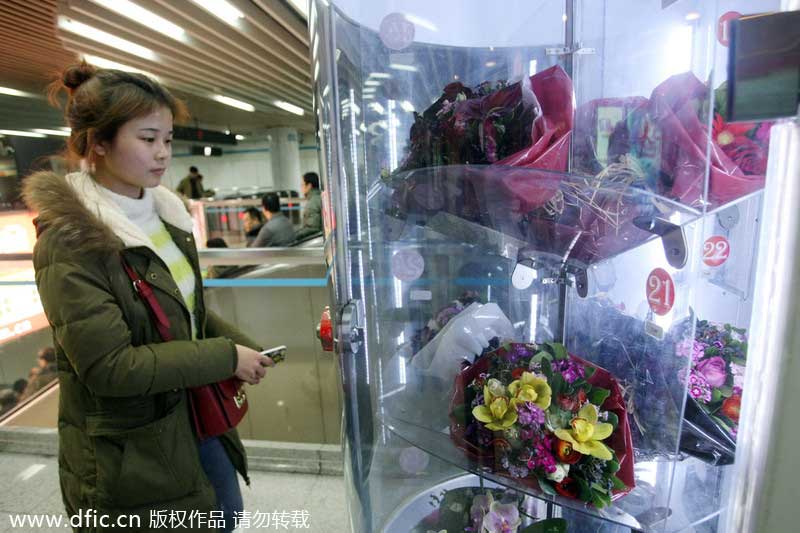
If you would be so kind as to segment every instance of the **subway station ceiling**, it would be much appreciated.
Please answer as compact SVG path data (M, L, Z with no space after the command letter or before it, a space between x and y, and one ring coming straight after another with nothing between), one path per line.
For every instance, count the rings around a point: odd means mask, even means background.
M270 127L288 126L307 132L313 131L313 121L308 41L305 17L292 4L282 0L0 0L0 86L36 95L32 98L0 94L0 129L22 130L36 128L52 129L64 125L61 113L48 105L44 95L45 87L63 67L84 57L99 66L112 62L153 74L188 103L193 119L189 125L256 136ZM220 103L220 96L252 106L250 111ZM136 18L137 7L159 17L148 23Z

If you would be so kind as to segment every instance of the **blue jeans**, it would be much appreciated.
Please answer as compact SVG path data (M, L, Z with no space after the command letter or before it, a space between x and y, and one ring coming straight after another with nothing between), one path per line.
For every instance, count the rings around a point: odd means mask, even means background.
M232 532L236 525L235 514L243 512L243 502L236 471L227 454L222 444L217 437L214 437L199 443L199 453L202 466L208 478L215 490L217 499L217 509L224 513L226 527L222 530L226 533Z

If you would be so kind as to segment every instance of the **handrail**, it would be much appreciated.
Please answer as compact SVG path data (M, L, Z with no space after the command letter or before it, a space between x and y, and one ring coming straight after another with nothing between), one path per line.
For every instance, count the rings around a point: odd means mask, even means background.
M259 198L246 198L211 200L203 199L189 200L191 206L197 204L206 207L261 207L263 201ZM288 204L296 204L303 205L307 202L307 198L295 197L281 197L280 200L281 205Z
M325 266L324 247L273 247L271 248L222 248L204 249L199 251L200 264L204 267L218 265L266 265L278 263L294 266L310 265L315 266Z
M294 266L314 265L319 266L325 266L324 253L324 247L274 247L270 248L224 248L202 249L198 251L201 267L220 265L267 265L277 263ZM7 253L0 255L0 263L15 262L31 262L33 253Z

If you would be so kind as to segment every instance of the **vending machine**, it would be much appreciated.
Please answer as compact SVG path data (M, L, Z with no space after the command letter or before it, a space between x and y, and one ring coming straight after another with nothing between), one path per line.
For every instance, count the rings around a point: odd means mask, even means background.
M786 94L759 97L746 72L755 62L754 35L769 33L749 15L780 11L779 1L605 0L529 1L313 0L309 16L315 108L323 181L327 257L333 276L332 322L344 389L345 469L351 527L353 532L506 531L717 531L732 512L742 473L736 456L766 429L740 425L754 381L747 372L766 355L752 349L751 336L767 319L753 304L759 253L777 222L765 215L765 187L792 173L778 149L798 152L797 136L783 134Z

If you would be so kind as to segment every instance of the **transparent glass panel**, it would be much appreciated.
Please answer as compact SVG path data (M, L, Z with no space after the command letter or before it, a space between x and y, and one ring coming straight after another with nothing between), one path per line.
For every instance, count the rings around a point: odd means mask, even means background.
M231 268L236 270L236 277L206 280L206 303L208 308L266 347L287 345L287 359L270 372L270 377L260 386L248 388L249 412L238 428L242 438L273 441L336 444L340 442L341 414L341 390L337 361L331 353L322 351L315 333L320 313L329 303L327 271L318 250L309 254L294 251L294 257L285 253L281 263L233 266L204 256L203 263L219 270ZM31 259L0 260L0 395L4 425L57 427L58 389L44 391L58 377L53 358L46 352L53 347L52 333L42 309L35 284ZM42 391L47 392L47 400L34 403L29 401ZM254 258L242 258L243 262L253 262Z
M319 131L326 179L337 217L331 245L337 303L342 313L340 344L344 381L351 514L355 531L393 530L397 515L410 524L436 486L473 474L547 502L550 514L574 517L574 530L611 531L617 526L649 531L713 531L720 513L733 436L699 421L698 395L720 404L734 396L733 375L712 374L718 361L706 364L703 382L697 381L696 339L728 333L732 349L741 350L745 334L724 327L747 328L760 191L764 185L770 124L733 125L725 122L725 41L730 10L745 13L775 8L774 2L623 1L507 2L499 9L476 2L375 2L313 1L310 22ZM619 382L631 433L635 488L602 511L509 475L507 445L489 446L483 455L467 454L454 417L464 388L455 375L505 341L541 343L562 341L569 352L611 373ZM454 327L467 321L479 309L492 309L484 318L507 317L508 330ZM515 433L494 429L493 437L516 446ZM724 254L719 245L706 243L715 236L728 239ZM712 264L727 252L728 264ZM736 417L732 400L724 410Z

